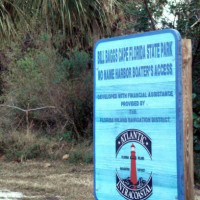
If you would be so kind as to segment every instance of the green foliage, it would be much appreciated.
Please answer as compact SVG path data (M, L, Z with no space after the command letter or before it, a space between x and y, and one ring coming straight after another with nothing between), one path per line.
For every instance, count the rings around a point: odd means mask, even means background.
M16 29L19 23L23 21L23 22L25 21L23 15L24 17L24 14L20 7L15 4L16 3L10 0L1 0L0 5L0 36L6 38L17 34Z
M163 0L147 1L149 0L141 1L129 1L121 0L122 2L122 7L124 11L125 15L127 19L127 27L128 29L132 29L132 32L141 32L153 30L154 28L152 25L152 20L151 22L150 15L151 15L153 22L155 25L155 27L158 21L161 17L163 13L164 6L168 3L167 0ZM145 4L144 2L146 2L146 6Z
M61 133L57 132L56 134L56 137L58 140L61 139L64 141L72 142L73 140L73 132L72 131L68 131L66 132L59 132Z
M66 138L71 139L75 138L78 139L82 137L90 137L92 126L92 80L92 72L89 66L91 63L91 58L89 54L84 51L73 50L72 52L66 52L65 57L57 52L51 43L52 37L45 35L45 41L39 38L36 42L41 48L30 48L26 50L26 52L19 54L20 48L12 49L13 56L10 56L10 63L3 75L4 88L1 100L6 105L14 105L24 109L37 108L49 106L53 106L53 108L49 108L42 110L30 112L28 118L31 128L42 129L52 135L56 133L67 133ZM24 127L27 123L25 114L19 110L13 109L9 109L8 113L10 119L12 119L12 123L6 123L5 119L0 119L1 127L4 127L4 131L8 130L12 127L16 128ZM2 116L5 110L1 110Z
M56 34L61 33L67 37L66 42L70 47L86 45L90 47L92 46L92 38L95 31L93 27L98 27L99 31L103 32L107 34L111 32L112 22L112 17L115 7L119 4L118 0L101 0L103 1L95 0L50 0L46 1L42 0L14 0L2 0L0 4L0 29L1 27L0 35L4 37L17 36L21 30L28 32L34 31L40 28L50 33Z
M25 13L30 13L31 17L35 17L36 19L43 20L46 24L47 28L53 29L51 28L60 29L64 32L73 33L77 31L81 31L83 32L87 31L91 31L90 25L95 21L98 21L99 25L103 26L106 20L106 11L105 6L103 1L93 0L87 0L77 1L73 0L69 1L63 0L51 0L47 1L39 0L28 0L26 3L22 0L17 0L17 4L22 7ZM109 1L107 2L107 6L111 8L115 1Z
M18 59L11 62L8 69L10 71L6 71L4 75L4 82L8 85L7 90L3 92L6 96L6 100L17 104L20 108L26 109L30 106L33 107L37 107L42 106L42 101L37 97L43 92L47 92L47 85L49 81L55 82L59 80L60 77L56 74L56 70L53 65L56 63L55 56L55 52L48 52L48 50L43 52L38 50L32 50L23 57ZM52 74L46 74L50 69L53 76L49 76Z
M194 167L195 165L194 170L194 176L196 181L199 181L200 179L200 158L199 154L195 152L194 155Z
M79 151L71 153L69 158L69 162L74 164L79 163L91 164L93 161L93 156L92 152L84 152Z
M193 112L194 126L194 149L196 152L200 152L200 97L199 93L198 96L195 94L193 94L193 106L194 114Z
M63 73L65 74L65 78L70 79L75 79L79 77L81 73L83 73L87 72L87 68L86 66L90 63L91 59L89 54L84 51L79 51L75 50L67 54L67 57L69 58L66 58L63 60L61 68L59 69L61 74Z
M37 135L31 133L27 134L17 132L13 132L5 135L1 135L0 140L0 150L7 158L9 160L19 159L24 160L41 157L48 157L50 156L49 151L50 146L50 142L44 138L40 138L36 136Z

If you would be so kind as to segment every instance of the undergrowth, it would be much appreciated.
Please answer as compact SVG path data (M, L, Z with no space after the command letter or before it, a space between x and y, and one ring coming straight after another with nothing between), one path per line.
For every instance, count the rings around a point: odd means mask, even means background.
M0 157L4 156L9 161L15 161L20 162L25 161L31 159L49 159L53 160L62 159L63 155L69 154L69 159L66 161L74 164L79 163L92 163L93 159L92 148L92 144L91 140L83 141L78 144L74 141L69 141L65 140L51 137L42 136L37 132L26 132L21 131L21 132L16 131L5 134L0 134Z

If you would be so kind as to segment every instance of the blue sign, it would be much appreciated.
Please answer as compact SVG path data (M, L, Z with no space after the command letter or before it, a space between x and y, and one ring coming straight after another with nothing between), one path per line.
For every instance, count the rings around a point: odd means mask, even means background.
M183 155L183 145L182 98L182 55L181 36L176 30L167 30L151 32L99 40L96 45L94 51L94 166L94 192L96 200L146 200L184 200Z

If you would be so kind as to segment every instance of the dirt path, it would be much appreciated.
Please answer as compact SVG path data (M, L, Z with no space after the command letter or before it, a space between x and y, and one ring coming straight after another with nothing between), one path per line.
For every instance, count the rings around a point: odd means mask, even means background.
M22 199L43 199L56 200L60 199L73 200L93 200L92 189L93 185L92 174L93 169L92 165L86 165L86 166L78 164L76 166L57 161L53 162L46 163L38 161L29 161L22 163L9 163L1 162L0 175L0 190L9 190L15 192L20 192L27 196ZM47 166L50 164L52 166Z
M7 199L11 200L18 199L28 200L32 199L39 200L81 200L94 200L92 192L93 184L93 165L84 165L80 164L72 165L71 164L57 161L52 162L36 161L29 161L24 163L4 162L0 162L1 167L0 170L0 199ZM200 200L200 191L196 191L197 197L196 195L195 200ZM18 196L18 198L14 198L14 196Z
M200 190L195 190L195 200L200 200Z

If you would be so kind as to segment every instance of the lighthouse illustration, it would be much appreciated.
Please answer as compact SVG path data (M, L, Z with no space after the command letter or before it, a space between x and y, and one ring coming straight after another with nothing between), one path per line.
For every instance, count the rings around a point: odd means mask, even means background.
M116 169L116 188L120 195L124 198L128 200L147 200L153 193L153 182L151 169L148 163L152 158L152 142L150 137L144 132L137 129L128 129L120 133L116 138L116 159L119 164ZM139 139L141 138L145 138L145 142ZM126 163L121 159L128 159ZM148 158L148 162L147 163L145 159ZM125 142L125 138L127 139ZM137 154L136 152L137 149ZM142 150L147 150L145 151ZM137 166L136 164L137 161Z
M131 174L130 178L131 176L131 181L133 185L133 189L136 189L137 180L137 176L136 161L136 157L135 146L133 143L131 146L131 158L130 156L131 160Z

